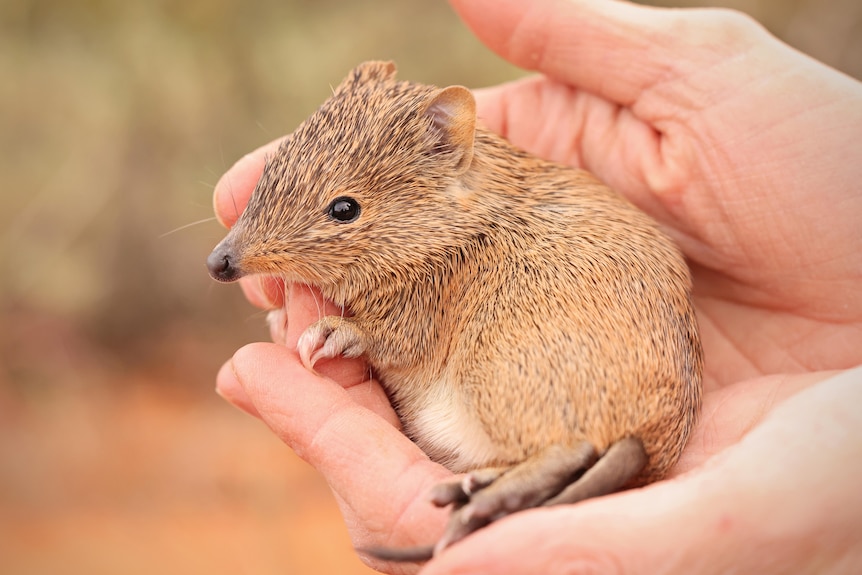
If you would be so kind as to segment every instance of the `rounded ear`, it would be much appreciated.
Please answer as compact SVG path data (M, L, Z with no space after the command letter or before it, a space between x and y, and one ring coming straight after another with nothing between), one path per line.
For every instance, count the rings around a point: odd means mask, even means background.
M367 61L360 64L353 69L342 82L336 91L349 87L352 87L372 82L382 82L395 79L397 71L395 63L391 61Z
M457 176L467 170L472 162L476 121L476 107L475 100L470 90L462 86L449 86L432 94L426 108L425 114L431 118L433 128L437 133L439 137L435 150L459 155L456 170Z

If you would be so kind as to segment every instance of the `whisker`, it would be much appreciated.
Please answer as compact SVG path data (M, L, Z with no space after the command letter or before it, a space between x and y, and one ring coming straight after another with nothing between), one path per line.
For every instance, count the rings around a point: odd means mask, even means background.
M223 150L220 144L219 148L223 169L221 173L217 172L211 167L207 166L205 169L206 172L216 178L220 178L225 168L225 163Z
M261 318L266 318L269 312L266 310L254 310L247 316L245 321L248 322L254 321L258 324L261 320Z
M281 277L283 288L283 295L282 299L283 301L283 306L285 313L285 318L287 317L287 313L289 304L289 285L288 281L287 274L282 274Z
M240 216L240 214L233 191L233 188L232 181L229 180L230 195L234 210L236 219L238 220Z
M229 175L230 173L229 171L224 174L228 176L227 183L228 191L233 205L235 218L239 220L240 213L235 199L233 182ZM223 165L226 165L223 148L220 142L219 144L219 149Z
M175 233L194 226L216 220L216 216L212 216L207 218L185 224L178 227L174 229L161 234L157 237L160 239Z
M318 321L323 319L323 310L320 303L317 299L316 295L313 290L311 286L305 281L305 285L311 294L317 308L318 316Z

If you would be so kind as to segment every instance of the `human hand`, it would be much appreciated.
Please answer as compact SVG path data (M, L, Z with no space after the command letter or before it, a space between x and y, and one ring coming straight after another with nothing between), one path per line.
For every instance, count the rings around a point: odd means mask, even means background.
M862 420L857 407L862 398L862 368L821 384L823 373L768 377L706 393L701 420L676 471L696 470L643 488L577 504L522 512L496 522L455 545L426 565L423 574L488 573L531 574L540 573L723 573L728 571L758 573L851 573L862 559L858 538L862 525L862 498L856 481L862 472ZM364 379L362 370L340 373L340 384L305 371L290 344L318 315L306 294L293 293L288 346L255 343L240 350L218 376L218 389L235 403L264 420L290 447L326 476L340 506L355 545L403 546L433 542L442 531L444 518L426 499L431 486L450 475L428 459L397 430L398 421L377 383ZM366 557L372 566L390 573L415 573L416 565L387 565Z
M728 450L706 468L670 482L572 507L518 514L464 541L428 566L428 570L469 566L481 557L511 572L542 572L535 559L561 560L557 565L613 556L623 566L638 542L654 541L651 559L668 559L673 537L710 524L723 500L737 501L737 491L763 487L750 481L790 445L808 445L815 422L830 415L830 403L814 403L808 418L775 414L776 425L794 426L790 436L761 431L756 425L775 403L826 376L820 374L748 379L768 374L842 368L862 362L862 304L857 296L860 198L851 192L861 174L851 155L860 122L859 85L762 35L755 27L723 12L669 12L613 2L494 2L492 9L477 0L455 4L480 37L507 58L547 75L477 93L484 121L518 145L540 155L590 169L663 223L692 261L696 303L706 354L706 388L703 418L675 472L696 468L755 427L750 439ZM422 499L430 486L448 475L396 431L397 421L378 385L363 380L361 366L340 386L302 371L291 348L260 345L242 349L219 377L220 392L259 416L325 475L337 494L356 545L430 543L439 533L443 518ZM216 208L227 223L245 203L262 168L266 148L236 164L216 190ZM622 532L612 518L622 497L627 509L670 514L651 540L638 530ZM267 307L282 305L280 287L248 278L243 285L252 300ZM720 487L704 499L703 514L693 524L681 525L679 509L702 493L703 484ZM796 499L811 497L803 486L819 479L789 463L785 487L798 488ZM524 538L527 526L555 553L524 552L514 539ZM766 525L753 506L723 507L754 528ZM814 468L829 473L844 461L840 453L822 450ZM574 545L587 533L610 546L601 557L595 547ZM287 314L309 303L305 294L294 292ZM688 551L704 548L704 540L683 539ZM287 331L305 328L301 319L292 318ZM580 514L592 519L585 530L578 527ZM556 555L561 541L573 552ZM780 491L782 504L795 499ZM711 546L715 554L734 548Z
M588 169L658 220L683 249L692 267L698 316L706 354L706 389L765 374L851 367L862 362L862 299L859 294L862 208L862 165L858 157L858 140L862 130L862 85L780 43L743 14L721 10L664 10L605 0L553 1L452 0L464 20L487 45L509 61L544 74L476 93L483 122L521 147L541 157Z

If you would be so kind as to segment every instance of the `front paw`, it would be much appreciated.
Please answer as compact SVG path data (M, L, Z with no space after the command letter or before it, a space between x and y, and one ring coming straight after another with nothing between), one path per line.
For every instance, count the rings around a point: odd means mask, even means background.
M352 358L362 355L366 349L366 338L364 332L356 325L352 319L335 316L327 316L310 326L303 332L298 341L297 348L301 361L306 368L314 372L314 366L320 359L333 358L340 356Z

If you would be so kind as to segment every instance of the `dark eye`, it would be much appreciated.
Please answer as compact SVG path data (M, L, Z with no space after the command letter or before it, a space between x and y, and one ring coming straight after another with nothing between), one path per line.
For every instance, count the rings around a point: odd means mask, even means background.
M357 201L349 197L339 197L331 202L328 211L329 217L338 222L345 223L351 222L356 220L360 213L360 207Z

